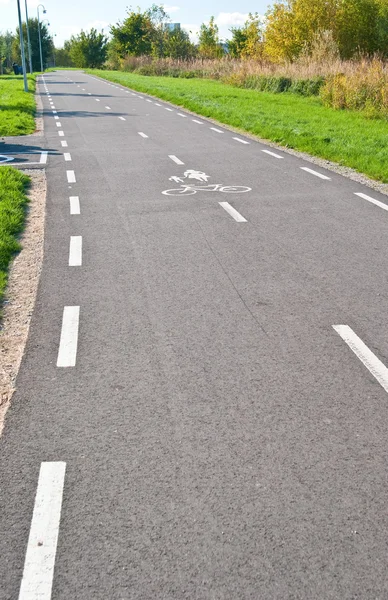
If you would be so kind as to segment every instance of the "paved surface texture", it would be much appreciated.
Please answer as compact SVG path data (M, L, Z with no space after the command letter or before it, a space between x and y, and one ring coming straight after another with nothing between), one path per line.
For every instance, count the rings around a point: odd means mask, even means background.
M39 87L44 96L48 189L44 266L27 348L0 444L0 599L111 600L376 599L388 599L387 556L387 471L388 393L332 326L348 325L383 365L388 365L387 213L383 208L355 194L362 193L386 206L386 198L360 185L222 128L168 104L78 72L48 73ZM61 509L57 501L47 535L35 533L32 523L44 519L34 507L41 463L66 463ZM32 552L46 551L29 589L28 549ZM64 307L80 307L69 327L62 326ZM70 238L80 237L71 250L78 266L69 266ZM57 367L58 352L63 358L76 366ZM53 576L47 564L50 551L56 560ZM60 510L58 543L52 532ZM50 489L61 490L61 482L55 480ZM227 212L221 201L236 210Z

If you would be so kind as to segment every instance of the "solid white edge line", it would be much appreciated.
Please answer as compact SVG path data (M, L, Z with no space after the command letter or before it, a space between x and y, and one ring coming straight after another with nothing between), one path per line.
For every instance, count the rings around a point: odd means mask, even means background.
M247 145L251 143L249 142L236 137L233 137L233 139L243 144L247 144Z
M74 170L66 170L67 178L68 183L76 183L76 179Z
M78 342L79 317L80 311L80 306L64 306L61 333L57 361L57 367L74 367L76 363L77 348Z
M361 193L356 193L354 194L381 208L384 210L388 211L388 205L381 202L365 194Z
M69 153L64 153L64 160L67 161L72 161L71 154Z
M324 175L307 167L301 167L299 168L311 174L324 180L331 180L331 178Z
M174 155L169 155L169 158L174 162L179 165L184 165L185 163L183 162L178 158Z
M70 236L69 257L69 266L82 266L82 236Z
M284 157L277 154L268 150L262 149L262 153L263 152L278 159L284 159Z
M333 329L338 333L343 340L356 355L359 359L377 380L387 393L388 391L388 369L355 333L348 325L333 325Z
M148 138L148 134L147 136L146 134L142 132L138 132L139 135L144 138Z
M70 205L70 214L73 215L79 215L80 213L80 207L79 196L71 196L69 197Z
M26 553L23 574L19 594L19 600L51 600L54 569L60 522L66 466L66 462L42 462L41 464L29 536Z
M227 212L238 222L247 222L247 220L235 209L227 202L219 202L220 206Z
M42 151L41 154L40 160L40 164L46 164L47 162L48 155L48 151Z

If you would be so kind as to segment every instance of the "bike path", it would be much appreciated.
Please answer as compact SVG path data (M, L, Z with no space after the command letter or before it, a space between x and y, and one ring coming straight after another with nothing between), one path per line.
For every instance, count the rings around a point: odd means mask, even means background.
M386 222L376 208L353 198L360 186L333 175L331 181L310 178L294 157L270 161L255 144L246 145L208 129L190 129L185 118L143 108L141 99L110 90L106 114L98 105L106 84L75 73L77 84L66 82L68 74L54 73L45 77L59 110L64 139L51 119L45 120L47 141L67 141L72 160L69 166L60 155L49 160L45 262L29 341L2 441L0 550L4 568L0 598L17 598L41 461L66 461L66 472L52 598L243 598L326 597L341 598L385 596L383 559L386 547L384 444L386 423L386 394L331 329L334 323L349 322L384 358L387 340L382 326L386 299L380 270L387 257L383 243ZM58 370L56 363L63 306L81 306L76 367ZM207 185L250 187L243 195L214 191L174 197L161 193L180 184L169 177L184 178L187 169L207 174ZM83 238L83 264L79 269L67 266L69 239L72 234ZM227 199L247 220L238 224L218 203ZM78 195L82 213L75 218L69 214L69 196ZM74 170L76 183L67 183L66 171Z

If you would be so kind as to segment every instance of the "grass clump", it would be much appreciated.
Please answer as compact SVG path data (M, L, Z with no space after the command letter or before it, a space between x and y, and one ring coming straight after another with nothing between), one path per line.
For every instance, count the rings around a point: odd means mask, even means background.
M26 191L31 179L17 170L10 167L0 167L0 304L3 300L8 276L8 268L11 261L15 254L21 250L21 246L18 240L19 234L23 231L25 222L26 210L26 206L28 202Z
M23 76L7 75L0 77L0 136L13 136L30 134L34 132L35 128L35 114L36 110L34 93L35 93L35 75L28 75L29 93L24 92L23 81Z
M372 119L367 121L363 113L354 111L338 111L323 105L319 97L313 96L306 97L290 93L277 94L268 92L258 93L256 89L248 89L238 88L218 81L203 79L188 79L161 77L148 77L116 71L93 70L88 72L144 93L152 95L188 109L205 117L209 117L243 131L251 133L284 146L308 153L350 167L375 179L388 184L388 122L380 119Z

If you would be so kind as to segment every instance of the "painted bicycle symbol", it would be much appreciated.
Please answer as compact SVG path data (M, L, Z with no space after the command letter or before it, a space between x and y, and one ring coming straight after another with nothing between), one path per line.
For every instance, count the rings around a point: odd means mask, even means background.
M243 193L251 191L251 188L244 186L226 186L219 184L211 184L203 186L192 184L187 183L176 189L169 189L162 192L164 195L177 196L184 196L193 195L201 191L209 192L234 193Z

